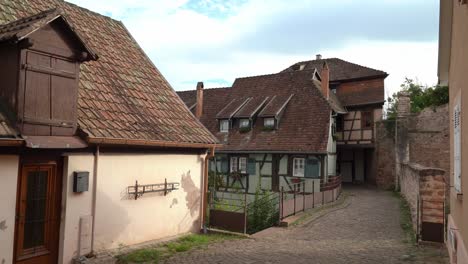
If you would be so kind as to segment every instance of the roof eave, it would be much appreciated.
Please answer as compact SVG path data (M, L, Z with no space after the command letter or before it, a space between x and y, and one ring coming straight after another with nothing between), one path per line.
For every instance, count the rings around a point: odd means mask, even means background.
M87 137L87 141L89 144L104 145L121 145L144 146L154 147L175 148L188 148L205 149L218 148L222 146L221 144L217 143L204 143L182 142L163 141L155 140L145 140L135 139L113 138L91 137Z
M22 139L18 139L4 138L0 138L0 146L3 147L21 146L24 145L24 140Z
M384 73L382 74L372 75L355 78L337 79L330 80L330 83L350 82L354 81L367 80L373 79L384 78L384 79L388 77L389 75L388 73Z

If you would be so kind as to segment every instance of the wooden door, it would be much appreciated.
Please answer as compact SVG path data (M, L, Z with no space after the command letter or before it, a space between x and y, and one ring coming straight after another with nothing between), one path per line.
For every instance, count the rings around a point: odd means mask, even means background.
M350 183L353 182L353 166L352 162L341 162L340 165L340 172L342 177L342 181L346 183Z
M18 203L16 227L16 246L15 263L28 264L57 263L58 244L60 220L60 209L61 187L60 177L57 176L57 164L39 164L35 165L23 165L21 170L20 185L18 196Z

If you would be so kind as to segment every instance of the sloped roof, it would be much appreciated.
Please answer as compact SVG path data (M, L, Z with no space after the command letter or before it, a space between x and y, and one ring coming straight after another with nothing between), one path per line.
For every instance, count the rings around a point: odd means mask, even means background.
M108 142L125 140L126 144L138 144L144 142L154 145L162 145L166 146L173 143L193 145L200 144L216 144L217 140L190 112L163 76L146 55L121 22L60 0L33 0L28 1L2 0L0 4L0 25L35 15L39 17L41 12L55 8L61 9L70 24L99 56L97 61L83 63L81 67L78 102L78 125L91 142Z
M328 65L330 70L330 82L350 80L356 79L367 78L383 77L384 78L388 76L386 72L379 70L374 69L353 63L337 58L326 58L328 59L313 60L298 62L287 68L283 72L291 71L295 71L299 69L301 65L305 65L303 70L321 69L325 61Z
M85 42L80 36L67 21L59 9L54 8L26 17L22 18L0 26L0 42L8 40L15 42L20 41L27 37L34 32L45 25L57 19L62 19L77 38L90 55L90 59L96 60L98 57L95 53Z
M208 89L204 90L203 115L201 120L219 139L224 144L218 151L273 151L307 153L326 153L327 147L331 107L312 79L313 71L295 71L268 75L239 78L234 81L232 88L216 89ZM279 109L286 102L283 98L290 99L284 108L279 123L278 129L271 131L264 131L263 118L257 118L252 130L244 133L240 132L237 125L227 133L220 133L218 123L216 119L217 114L232 100L246 98L258 98L260 97L268 97L264 107L268 107L269 102L277 100L275 110ZM179 93L183 98L196 97L196 91L188 91ZM238 112L244 112L241 107Z
M385 90L383 81L388 75L386 72L363 66L340 59L336 58L329 58L325 59L306 61L296 63L283 71L284 72L288 72L297 71L301 69L300 65L304 65L303 70L321 69L324 63L326 62L329 68L330 76L330 82L335 83L340 85L336 92L336 96L340 101L343 106L357 106L371 104L383 104L385 101ZM352 82L359 82L359 85L355 85L352 89L340 87L343 84Z

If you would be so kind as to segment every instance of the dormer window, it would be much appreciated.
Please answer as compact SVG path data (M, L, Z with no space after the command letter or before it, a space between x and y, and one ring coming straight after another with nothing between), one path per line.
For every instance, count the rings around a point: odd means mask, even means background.
M220 132L226 133L229 132L229 120L225 119L227 120L220 120Z
M248 119L241 119L239 125L240 128L249 128L250 126L250 120Z
M275 119L273 118L264 118L264 127L269 128L274 128L275 124Z

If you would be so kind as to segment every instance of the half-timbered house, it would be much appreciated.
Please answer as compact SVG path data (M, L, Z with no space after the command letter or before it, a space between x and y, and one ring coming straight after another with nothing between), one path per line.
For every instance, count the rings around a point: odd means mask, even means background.
M329 65L330 71L330 92L335 94L345 109L346 107L347 113L343 115L338 115L336 119L336 129L334 135L337 141L337 168L342 178L343 182L366 182L375 183L377 173L376 172L374 148L376 143L375 122L382 119L382 112L385 101L384 80L389 75L385 72L356 64L336 58L322 59L322 55L318 55L315 60L299 62L286 69L286 72L315 69L325 62Z
M212 169L227 175L220 182L227 191L231 187L242 188L253 194L259 185L263 189L277 191L282 187L289 191L298 182L305 182L309 191L314 185L315 191L319 191L320 182L325 183L337 175L341 175L343 182L372 181L374 162L373 152L375 141L374 122L381 119L384 96L384 79L388 76L385 72L362 66L339 59L322 59L319 54L316 60L300 62L276 74L235 79L232 87L203 90L200 85L196 91L184 91L178 93L190 109L199 117L201 121L224 145L217 151L216 164Z
M222 144L211 163L211 172L221 176L215 189L222 191L241 190L253 195L258 189L278 191L294 191L299 185L303 192L319 192L325 183L337 177L335 162L336 152L336 142L333 136L334 119L336 115L347 113L335 95L328 92L328 69L326 63L317 69L287 72L236 79L231 88L203 89L201 82L195 91L177 92L200 119L202 123L216 135Z
M207 182L204 178L207 150L216 146L217 140L191 113L131 36L122 23L60 0L10 1L0 1L0 252L0 263L71 263L74 258L105 250L189 232L200 230L203 192Z

